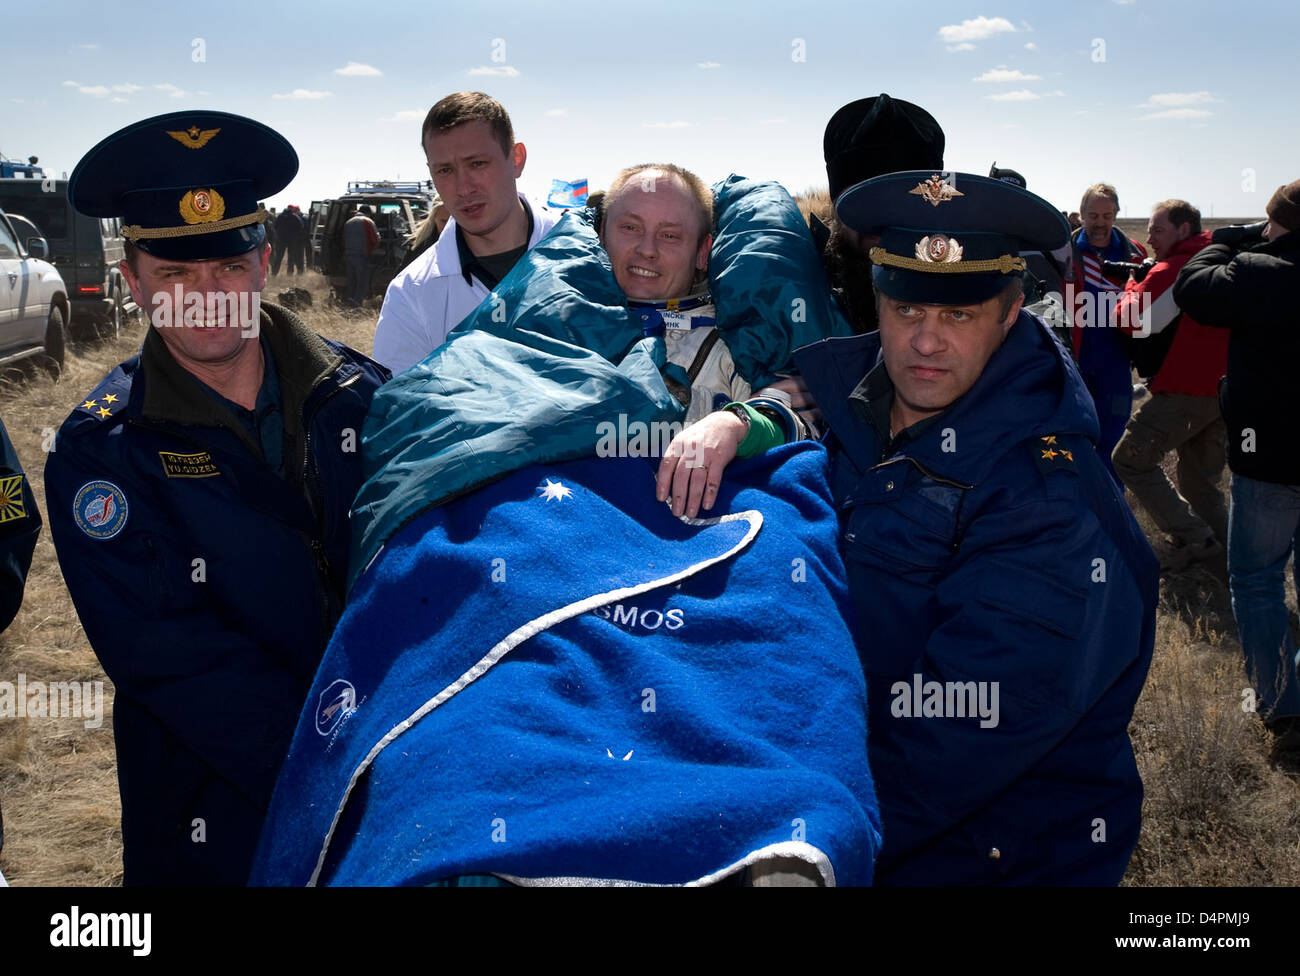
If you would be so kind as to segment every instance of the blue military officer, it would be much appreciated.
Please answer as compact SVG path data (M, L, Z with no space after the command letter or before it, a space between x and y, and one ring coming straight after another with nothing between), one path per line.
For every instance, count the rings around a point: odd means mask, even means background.
M389 376L382 367L347 347L317 336L292 312L260 300L269 258L259 200L283 190L297 171L297 155L283 136L256 121L225 113L192 111L149 118L111 134L87 153L73 173L67 193L75 208L94 217L121 216L128 245L122 273L152 322L139 353L117 367L79 403L60 430L44 473L51 529L64 576L91 645L116 688L114 711L126 884L244 884L275 779L320 658L341 608L347 569L348 509L362 478L358 439L372 394Z
M875 875L878 884L1117 884L1138 841L1142 788L1127 728L1152 657L1158 587L1157 562L1095 449L1099 420L1072 359L1040 318L1022 311L1024 250L1054 250L1065 242L1069 227L1051 204L1013 184L973 175L913 171L882 175L847 189L836 203L839 219L859 233L881 237L870 253L880 331L807 345L794 358L829 427L832 479L868 691L868 752L881 806L883 838ZM744 420L726 412L682 433L663 465L681 468L690 456L697 468L672 471L674 508L681 512L693 477L706 479L731 457L743 434Z

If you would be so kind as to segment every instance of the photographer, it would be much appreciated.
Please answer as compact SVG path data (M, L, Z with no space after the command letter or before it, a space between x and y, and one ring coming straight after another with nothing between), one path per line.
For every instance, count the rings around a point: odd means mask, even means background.
M1300 318L1295 302L1300 280L1300 186L1300 179L1276 190L1266 208L1268 219L1260 237L1254 228L1229 227L1214 233L1211 244L1187 262L1173 289L1176 305L1206 325L1230 330L1226 383L1220 387L1220 400L1227 429L1229 466L1232 472L1228 564L1233 605L1248 672L1258 695L1257 711L1276 736L1279 751L1300 748L1300 685L1296 673L1296 646L1290 630L1284 595L1284 575L1300 524L1300 439L1294 419L1294 371L1300 359Z
M1156 260L1133 266L1123 297L1114 314L1114 326L1130 334L1135 362L1148 350L1164 356L1161 362L1147 362L1150 394L1131 418L1112 458L1115 470L1161 531L1172 537L1172 544L1156 544L1162 570L1180 570L1194 561L1220 555L1227 536L1227 508L1219 485L1225 463L1225 429L1217 403L1217 385L1226 368L1228 334L1202 325L1176 307L1171 289L1183 265L1210 243L1210 234L1202 232L1200 210L1183 200L1169 199L1155 205L1148 224L1148 242ZM1161 469L1162 458L1175 449L1178 454L1177 489Z

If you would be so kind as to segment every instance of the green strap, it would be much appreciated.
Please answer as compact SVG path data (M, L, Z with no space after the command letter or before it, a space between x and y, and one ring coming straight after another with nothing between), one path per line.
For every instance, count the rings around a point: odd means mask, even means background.
M784 433L778 424L748 404L740 403L727 404L727 408L738 406L743 408L749 420L749 430L737 450L737 456L741 458L753 457L785 442Z

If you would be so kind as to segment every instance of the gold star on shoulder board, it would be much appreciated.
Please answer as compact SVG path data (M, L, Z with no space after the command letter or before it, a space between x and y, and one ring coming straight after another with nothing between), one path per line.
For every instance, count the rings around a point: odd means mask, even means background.
M100 409L94 412L98 413L102 418L106 418L111 415L111 411L106 407L101 407Z
M107 404L116 402L118 399L117 395L113 394L109 394L104 396L104 402Z
M1042 451L1042 457L1046 459L1053 459L1057 456L1058 452L1049 448Z
M1052 445L1056 444L1056 436L1052 435L1053 436L1045 436L1040 438L1043 442Z
M89 410L93 410L97 405L97 401L92 399L87 399L82 405L82 407Z
M1059 453L1072 463L1073 461L1072 452L1062 449Z

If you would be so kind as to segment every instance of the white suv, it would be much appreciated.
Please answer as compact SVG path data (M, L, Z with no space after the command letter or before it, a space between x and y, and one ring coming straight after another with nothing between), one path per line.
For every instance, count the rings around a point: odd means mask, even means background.
M56 377L64 361L69 305L66 286L60 274L46 259L50 250L44 237L28 236L21 238L4 212L0 209L0 366L29 356L40 356L41 364Z

